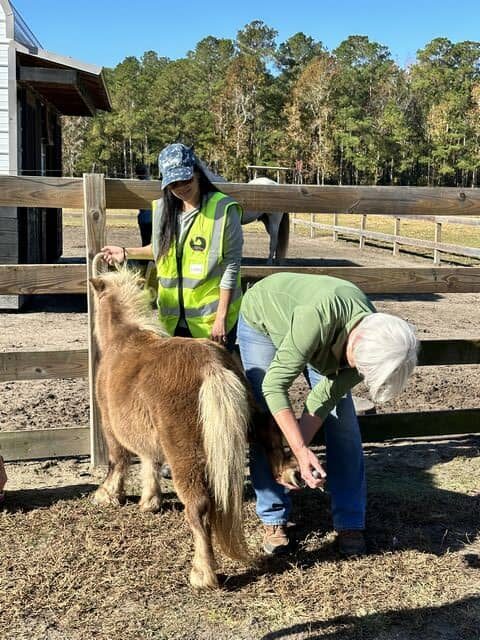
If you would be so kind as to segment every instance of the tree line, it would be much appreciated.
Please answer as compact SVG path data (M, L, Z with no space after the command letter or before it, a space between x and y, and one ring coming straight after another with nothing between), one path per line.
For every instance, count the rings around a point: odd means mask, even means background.
M207 36L184 58L172 60L148 50L141 58L127 57L113 69L104 70L113 106L112 113L99 112L94 118L66 118L64 122L64 174L73 176L92 171L104 172L111 177L134 177L137 163L150 165L155 175L158 152L167 144L178 141L193 145L198 155L229 180L246 180L246 165L280 165L298 169L289 173L286 180L320 184L377 185L479 186L480 151L480 42L469 41L453 43L446 38L436 38L418 51L415 62L403 69L395 62L388 48L361 35L350 36L332 51L303 33L297 33L277 46L277 31L260 21L253 21L238 32L235 40Z

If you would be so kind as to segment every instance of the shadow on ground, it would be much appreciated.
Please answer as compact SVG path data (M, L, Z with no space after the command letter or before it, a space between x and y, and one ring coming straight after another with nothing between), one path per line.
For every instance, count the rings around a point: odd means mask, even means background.
M281 260L280 266L285 267L297 267L301 266L312 267L361 267L360 263L345 259L336 259L328 258L324 259L314 257L316 258L285 258ZM242 256L242 266L268 266L266 258L262 258L247 256Z
M324 621L314 621L285 628L262 636L261 640L355 640L371 638L378 638L396 640L416 640L427 637L442 640L479 640L480 597L464 598L457 602L437 607L427 607L411 610L394 610L361 616L341 616Z
M100 483L85 483L58 487L46 487L31 489L25 489L6 491L5 499L1 509L7 513L14 513L19 512L26 513L39 508L47 508L52 506L61 501L71 501L81 499L91 494L98 488ZM163 498L162 511L167 511L173 509L178 510L182 509L174 492L162 493ZM140 497L139 495L127 495L126 500L126 504L138 504Z
M478 548L469 546L477 540L480 532L480 495L476 481L480 472L480 436L460 436L447 440L409 441L405 444L393 443L365 446L368 489L367 535L368 552L371 556L406 550L412 550L440 556L448 552L464 551L464 565L476 568L480 563ZM224 587L227 591L236 591L259 580L264 575L281 574L290 570L293 562L302 571L322 562L339 560L332 533L329 494L311 490L305 490L294 495L292 519L297 523L290 556L268 558L246 572L225 578ZM88 482L71 486L8 491L3 509L8 513L25 512L50 506L60 501L79 500L97 488L97 482ZM164 498L163 511L181 510L172 485L168 483ZM246 488L246 501L253 502L253 493L249 483ZM138 502L138 496L127 496L129 505ZM438 477L444 486L454 486L456 490L446 489L439 485Z
M43 312L56 313L87 313L87 298L85 294L45 294L41 295L29 296L21 312L23 314Z
M467 488L465 492L447 490L436 485L431 469L435 466L438 471L442 466L456 461L464 467L466 476L470 475L467 463L469 459L476 463L480 458L480 436L461 436L450 440L423 441L402 445L369 445L365 447L368 489L367 529L366 533L369 556L398 551L411 550L440 556L448 552L466 550L467 546L478 539L480 531L480 493L478 487L473 490ZM321 541L332 531L329 494L311 490L305 490L294 495L292 519L297 523L291 556L265 558L259 567L240 575L231 577L224 585L227 590L237 590L267 574L281 574L290 569L292 560L299 569L305 570L321 562L339 559L334 542L331 538ZM480 564L480 554L466 552L464 559L466 566L475 567ZM448 481L462 483L462 477L456 478L454 468ZM247 499L254 500L250 485L247 489Z

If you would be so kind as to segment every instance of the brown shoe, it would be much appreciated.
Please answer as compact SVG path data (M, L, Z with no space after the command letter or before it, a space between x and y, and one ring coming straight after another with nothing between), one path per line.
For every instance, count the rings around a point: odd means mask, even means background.
M287 532L288 525L264 525L263 550L269 555L280 555L288 552L290 541Z
M363 530L341 530L337 532L338 550L343 556L350 557L358 557L366 554L366 544Z

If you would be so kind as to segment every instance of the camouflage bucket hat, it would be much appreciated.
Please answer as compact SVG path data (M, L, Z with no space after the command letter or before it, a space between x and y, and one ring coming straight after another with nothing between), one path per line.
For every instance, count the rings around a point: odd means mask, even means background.
M161 185L162 189L174 182L188 180L193 177L195 162L195 157L191 148L179 143L175 143L167 146L160 152L158 161L160 173L162 177L162 181Z

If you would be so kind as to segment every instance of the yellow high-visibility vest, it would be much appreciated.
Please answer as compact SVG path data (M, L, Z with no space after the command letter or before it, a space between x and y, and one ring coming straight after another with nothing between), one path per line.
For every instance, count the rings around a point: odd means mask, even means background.
M177 242L173 242L166 255L157 260L158 293L157 302L160 321L169 334L173 335L179 320L182 302L186 321L191 334L196 338L210 338L218 307L220 292L220 284L223 273L222 267L224 231L229 208L233 205L239 205L230 197L216 191L202 207L196 216L185 238L180 264L177 263ZM242 293L240 283L240 273L227 313L227 332L232 329L238 318Z

